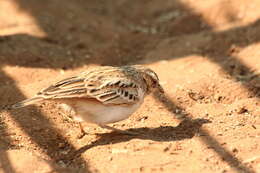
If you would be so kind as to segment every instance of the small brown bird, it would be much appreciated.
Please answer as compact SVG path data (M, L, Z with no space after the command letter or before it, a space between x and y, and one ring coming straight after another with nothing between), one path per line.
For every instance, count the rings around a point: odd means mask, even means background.
M96 124L103 128L117 131L125 133L130 133L105 125L107 124L117 122L126 119L138 109L143 102L145 96L152 92L157 90L163 94L163 89L159 83L159 79L156 73L151 69L138 65L134 65L132 66L126 66L118 67L106 66L98 67L80 74L79 75L62 80L37 93L34 97L12 105L12 108L18 108L33 104L43 100L54 100L64 105L71 112L73 112L73 117L77 122L87 122ZM85 134L82 125L80 124L81 131Z

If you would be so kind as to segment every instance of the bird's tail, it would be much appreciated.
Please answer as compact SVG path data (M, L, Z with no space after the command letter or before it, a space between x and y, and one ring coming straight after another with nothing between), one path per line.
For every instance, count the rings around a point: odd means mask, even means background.
M9 108L14 109L15 109L27 106L35 103L44 99L41 97L32 97L34 98L27 99L20 102L16 103L10 106L12 107Z

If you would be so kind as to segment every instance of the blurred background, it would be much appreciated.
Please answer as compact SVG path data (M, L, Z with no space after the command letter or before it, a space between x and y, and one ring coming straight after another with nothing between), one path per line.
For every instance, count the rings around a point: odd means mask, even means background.
M119 66L123 65L140 64L150 67L156 71L166 92L166 96L150 95L141 109L129 119L115 124L117 128L126 129L130 128L148 136L121 136L116 134L103 132L100 136L90 135L77 140L78 126L60 112L59 106L54 103L45 103L19 110L0 112L0 172L52 172L197 172L243 172L252 173L260 171L259 121L260 73L260 1L256 0L176 0L92 0L0 0L0 107L32 96L39 90L53 82L96 66L105 65ZM97 132L98 128L90 126L88 131Z

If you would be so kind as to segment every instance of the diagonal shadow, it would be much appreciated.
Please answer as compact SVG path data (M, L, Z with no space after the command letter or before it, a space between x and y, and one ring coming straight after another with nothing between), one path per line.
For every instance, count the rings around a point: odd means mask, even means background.
M15 173L14 168L13 168L8 156L6 150L0 150L0 170L2 169L4 173Z
M211 136L208 130L203 128L200 128L198 132L198 133L201 139L207 146L212 147L217 154L222 158L223 158L223 161L227 162L231 167L232 168L238 172L249 173L256 173L255 171L243 164L241 160L236 157L229 151L223 147L221 145L215 138ZM156 94L155 93L154 98L155 98L162 103L163 103L164 107L170 112L175 113L174 109L175 111L176 109L183 110L180 112L185 112L185 109L180 106L175 105L169 97L165 95L164 96ZM192 118L187 115L189 114L183 114L183 117L188 121L192 120L190 119ZM184 119L182 118L180 118L176 117L180 120Z
M247 39L245 43L241 43L239 35L243 35L243 33L248 33L249 29L255 29L260 28L260 18L258 20L245 27L235 28L225 32L215 33L213 35L213 39L216 38L212 45L207 48L209 50L204 51L204 55L211 61L219 65L228 76L230 78L235 82L242 81L242 86L250 93L251 97L260 97L260 93L259 82L255 84L250 83L253 79L259 76L259 72L255 71L238 58L237 54L239 53L240 49L260 41L260 34L255 34L253 39ZM222 53L216 53L209 51L216 47L220 47L219 44L224 44L226 46L221 46L222 49L218 51ZM220 43L220 39L227 38L224 43ZM231 35L231 39L228 39L228 35ZM235 34L237 37L233 38Z
M202 43L198 43L193 41L189 38L189 34L186 39L187 43L191 40L191 47L198 49L194 52L193 50L182 51L178 52L174 52L174 49L169 49L169 47L173 47L177 44L175 43L172 45L167 43L162 45L153 51L164 52L167 56L162 58L168 60L175 58L183 57L191 55L196 55L200 56L205 57L212 62L219 65L227 76L229 78L235 82L243 81L242 86L253 96L259 97L260 93L259 82L255 84L250 83L250 81L259 76L259 72L254 71L249 67L244 62L239 59L237 55L241 49L252 44L256 43L260 41L260 34L257 33L249 35L244 33L250 33L249 31L253 29L257 31L260 26L260 18L251 24L244 26L238 27L223 31L219 32L214 32L210 30L205 31L205 37L210 37L211 39ZM152 60L153 61L161 60L157 58ZM185 44L182 42L180 43L176 43L179 44Z
M67 158L67 160L62 160L64 154L56 152L60 150L59 144L63 144L65 149L72 151L76 151L76 149L59 131L50 120L47 119L43 114L39 112L35 106L31 106L29 112L28 109L24 110L9 110L10 115L11 113L11 118L15 120L23 130L39 147L43 149L43 150L54 163L61 161L68 165L71 165L71 158ZM21 99L25 99L25 97L18 89L15 84L11 84L8 88L9 92L16 93L17 98ZM84 167L80 168L82 172L91 172L88 169L88 165L86 161L82 157L78 157L80 163L84 164ZM50 164L54 170L58 172L63 170L58 169L54 164ZM5 78L9 78L10 82L12 79L3 73L5 72L0 71L0 75L5 76ZM3 155L1 159L9 158L5 155ZM11 169L11 166L6 165L6 169ZM9 161L7 160L1 163L6 163ZM5 101L9 99L6 97ZM2 153L5 154L5 152Z
M0 142L0 170L2 169L4 173L15 173L15 172L10 160L6 151L12 142L11 138L9 137L7 132L6 131L6 124L1 119L1 114L0 117L0 129L1 133Z
M63 27L64 23L57 23L56 29L51 28L50 21L59 21L60 18L64 18L65 21L69 20L67 14L69 13L77 15L76 11L82 15L77 17L86 18L90 15L94 15L97 19L102 21L98 15L103 15L106 20L112 25L111 29L118 33L120 38L114 41L119 45L119 52L123 55L119 56L113 51L114 43L102 44L108 40L100 33L96 33L95 27L99 27L94 21L87 21L89 28L83 36L88 39L83 40L84 44L80 46L93 48L97 52L106 53L109 58L95 56L87 60L79 57L84 55L70 55L75 57L76 66L81 66L87 63L91 63L107 65L117 65L138 62L142 62L142 58L136 59L134 58L136 54L142 55L144 58L149 50L153 50L159 44L166 39L181 35L189 36L203 31L212 38L211 41L200 43L195 42L193 46L199 48L198 53L191 50L187 50L175 53L174 46L169 49L170 43L165 45L168 49L165 57L158 56L158 58L150 57L147 62L151 62L158 61L162 59L171 59L186 56L193 54L206 57L211 61L221 66L224 72L232 77L235 81L240 80L237 76L233 74L230 66L223 62L228 58L231 59L236 66L240 66L244 74L252 76L258 75L251 71L249 67L244 63L234 54L230 53L234 46L242 48L260 41L260 34L255 31L253 35L248 34L250 29L260 27L260 19L254 22L245 26L238 27L223 31L217 32L213 31L213 27L209 23L205 21L201 15L197 13L191 8L177 0L166 0L164 5L154 0L141 3L138 1L116 1L111 5L112 1L84 1L80 0L76 2L67 1L62 4L55 0L49 0L51 5L41 2L35 1L15 0L20 7L28 12L33 16L40 27L47 33L47 37L41 40L42 42L38 43L32 38L28 38L38 44L43 44L43 41L53 45L60 44L66 48L72 46L70 42L75 42L80 44L80 41L73 37L77 37L77 32L74 32L73 26L78 26L82 25L80 20L70 20L70 26ZM131 33L128 27L129 23L138 25L141 19L146 19L148 22L148 26L156 27L162 30L158 35L150 35L140 32L135 35ZM48 64L40 63L40 67L57 68L71 68L71 62L66 61L62 58L54 60L52 56L45 56L39 58ZM167 11L182 11L185 15L175 20L162 23L151 20L157 17L161 13L166 10ZM17 64L17 61L8 60L6 63L15 65L32 66L39 65L39 63L31 63ZM71 34L72 40L66 40L62 34L57 34L57 29ZM147 6L150 9L152 5L156 6L156 10L145 12L140 10ZM227 19L235 19L234 14L227 12ZM147 50L141 51L144 45L152 44ZM252 89L244 82L244 86L250 92ZM43 8L49 10L47 15L41 9ZM128 49L130 49L131 58L126 59L125 56L129 57L129 53ZM132 46L139 47L139 49L131 49ZM128 6L130 10L125 10L124 6ZM29 61L34 56L27 56ZM94 44L101 48L95 49ZM104 24L100 24L100 27L105 27ZM117 28L124 28L119 31ZM81 52L77 48L76 52ZM125 47L121 45L130 45ZM49 22L45 22L48 18ZM231 12L233 10L228 8ZM186 44L182 42L179 44ZM26 37L23 35L20 37ZM218 49L216 52L216 46ZM65 49L62 51L68 51ZM62 62L62 64L56 62ZM169 52L171 50L174 52ZM39 52L34 53L39 54Z

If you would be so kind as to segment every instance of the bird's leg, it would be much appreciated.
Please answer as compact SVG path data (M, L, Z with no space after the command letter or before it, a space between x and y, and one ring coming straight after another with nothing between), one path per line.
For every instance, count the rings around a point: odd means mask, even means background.
M103 128L117 132L122 134L131 135L138 135L138 133L133 132L126 130L121 130L113 127L107 126L109 125L99 124L100 127Z
M80 133L78 137L80 139L84 137L84 136L88 134L86 133L82 124L82 122L78 122L80 130Z

